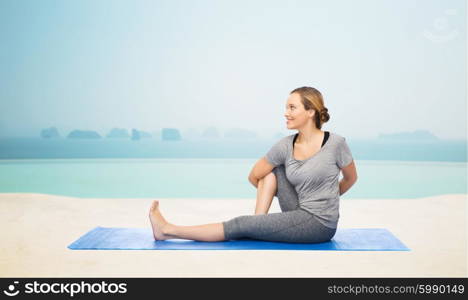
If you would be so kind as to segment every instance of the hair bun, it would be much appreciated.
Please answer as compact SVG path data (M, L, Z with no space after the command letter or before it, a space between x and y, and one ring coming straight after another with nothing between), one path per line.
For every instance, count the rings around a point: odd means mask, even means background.
M320 112L320 118L322 122L327 122L330 118L330 117L328 113L328 109L327 108L323 108Z

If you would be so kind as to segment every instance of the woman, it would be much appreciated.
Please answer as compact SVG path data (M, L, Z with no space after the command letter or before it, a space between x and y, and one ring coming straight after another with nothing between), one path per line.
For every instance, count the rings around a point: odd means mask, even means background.
M159 210L159 201L153 201L149 214L155 240L163 240L176 238L203 241L220 241L244 238L281 242L300 243L317 243L329 241L336 232L339 215L339 196L346 192L358 179L352 155L345 138L331 132L321 130L322 124L329 120L328 109L324 107L323 98L319 91L311 87L301 87L292 91L287 100L285 115L288 129L297 129L298 133L284 137L273 146L266 155L255 164L249 176L249 181L258 189L255 215L240 216L224 222L192 226L179 226L166 221ZM267 214L274 196L277 196L282 212ZM343 179L339 181L340 170L343 174Z

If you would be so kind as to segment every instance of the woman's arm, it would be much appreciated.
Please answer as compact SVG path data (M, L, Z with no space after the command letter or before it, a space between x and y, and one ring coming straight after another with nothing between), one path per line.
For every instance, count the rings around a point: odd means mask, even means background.
M343 174L343 178L339 183L339 188L340 196L343 194L352 187L357 180L357 174L354 162L354 159L353 161L342 169L341 170Z
M354 186L355 181L347 180L343 178L339 183L340 196L345 193L348 189L350 189L353 184Z
M249 179L248 179L252 184L252 186L253 184L255 188L258 188L258 185L259 179L255 178L249 176Z
M274 166L270 164L266 159L267 158L263 157L261 159L257 161L250 173L248 177L248 180L256 187L254 188L258 188L258 181L267 175L273 170Z

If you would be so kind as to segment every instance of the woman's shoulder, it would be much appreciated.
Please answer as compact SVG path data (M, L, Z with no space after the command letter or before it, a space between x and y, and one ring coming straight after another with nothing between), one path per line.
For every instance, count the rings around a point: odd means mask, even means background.
M334 139L338 141L342 141L345 140L345 137L339 134L334 132L328 131L331 138L332 135Z
M287 135L283 137L276 141L277 143L284 142L288 142L293 140L295 135L296 135L296 133L292 133L294 134Z
M295 134L290 134L292 135L288 135L281 137L282 138L276 140L273 142L273 146L274 148L278 148L278 147L285 150L288 149L288 148L291 143L292 146L292 142L294 138Z
M344 136L334 132L330 132L329 130L329 138L331 142L331 143L335 148L340 147L344 144L346 143L346 139Z

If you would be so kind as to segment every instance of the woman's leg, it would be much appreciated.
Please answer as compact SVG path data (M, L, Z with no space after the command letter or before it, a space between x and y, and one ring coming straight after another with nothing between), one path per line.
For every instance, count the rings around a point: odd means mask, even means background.
M310 213L303 210L299 207L299 202L297 193L294 187L287 178L284 165L279 165L272 170L272 172L265 177L265 181L271 180L270 175L273 174L275 184L271 183L270 186L276 186L276 193L271 193L277 196L282 212L265 215L246 216L242 216L223 222L224 228L225 239L231 239L248 238L271 241L307 243L325 242L331 239L337 230L325 226L315 219ZM263 194L270 195L266 190ZM269 185L266 182L265 186Z
M278 197L282 212L297 211L306 212L299 210L298 197L293 185L287 180L284 166L281 165L274 168L272 172L265 177L262 184L259 183L257 197L256 216L241 216L226 222L189 226L180 226L169 223L164 219L159 210L159 202L154 200L149 213L154 236L156 240L164 240L174 238L188 239L202 241L221 241L229 239L238 234L233 234L233 232L246 232L245 229L240 230L239 226L233 225L247 217L266 216L274 216L265 220L271 219L267 226L278 226L274 224L282 224L284 230L283 234L287 233L285 239L291 238L295 234L288 234L288 229L292 219L287 216L282 217L279 219L286 219L286 222L278 220L277 214L272 214L266 215L274 194ZM258 227L256 222L263 219L250 219L248 223L240 222L243 224L250 224L251 228ZM255 236L247 232L244 237ZM328 229L328 227L318 226L318 229ZM231 231L228 235L226 238L226 230Z
M257 198L255 211L255 215L262 214L267 214L272 202L273 197L277 195L280 207L283 212L295 210L299 208L299 202L297 193L293 185L289 181L286 176L285 167L284 165L279 165L273 169L271 173L259 180L257 190Z
M279 165L272 170L272 172L275 176L276 185L277 189L275 196L277 196L281 210L284 212L295 210L299 208L299 202L297 193L293 185L289 181L286 176L285 165Z
M324 226L309 213L301 209L278 213L274 213L263 215L246 215L237 217L223 223L224 227L225 240L232 240L246 238L268 241L278 242L301 243L317 243L329 241L334 236L336 229L329 228Z
M260 240L271 241L299 243L311 243L324 242L330 240L337 230L333 229L324 226L320 223L309 213L301 209L285 212L268 214L240 216L225 222L190 226L178 226L167 222L160 212L158 201L153 201L149 214L155 240L164 240L176 238L210 242L244 238L248 238Z
M165 228L166 236L170 238L178 238L202 241L221 241L225 240L224 233L224 227L222 223L213 223L211 224L207 224L191 226L181 226L170 224ZM267 214L272 202L272 200L276 192L276 178L273 172L259 180L257 190L257 200L255 210L255 215Z
M189 226L179 226L168 222L162 215L159 210L159 201L154 200L149 212L149 216L155 240L163 240L179 238L180 239L187 239L201 241L225 241L223 225L222 223L217 223Z
M267 214L269 210L274 196L277 188L275 175L272 173L270 173L258 181L257 192L257 197L255 211L255 215L263 214Z

